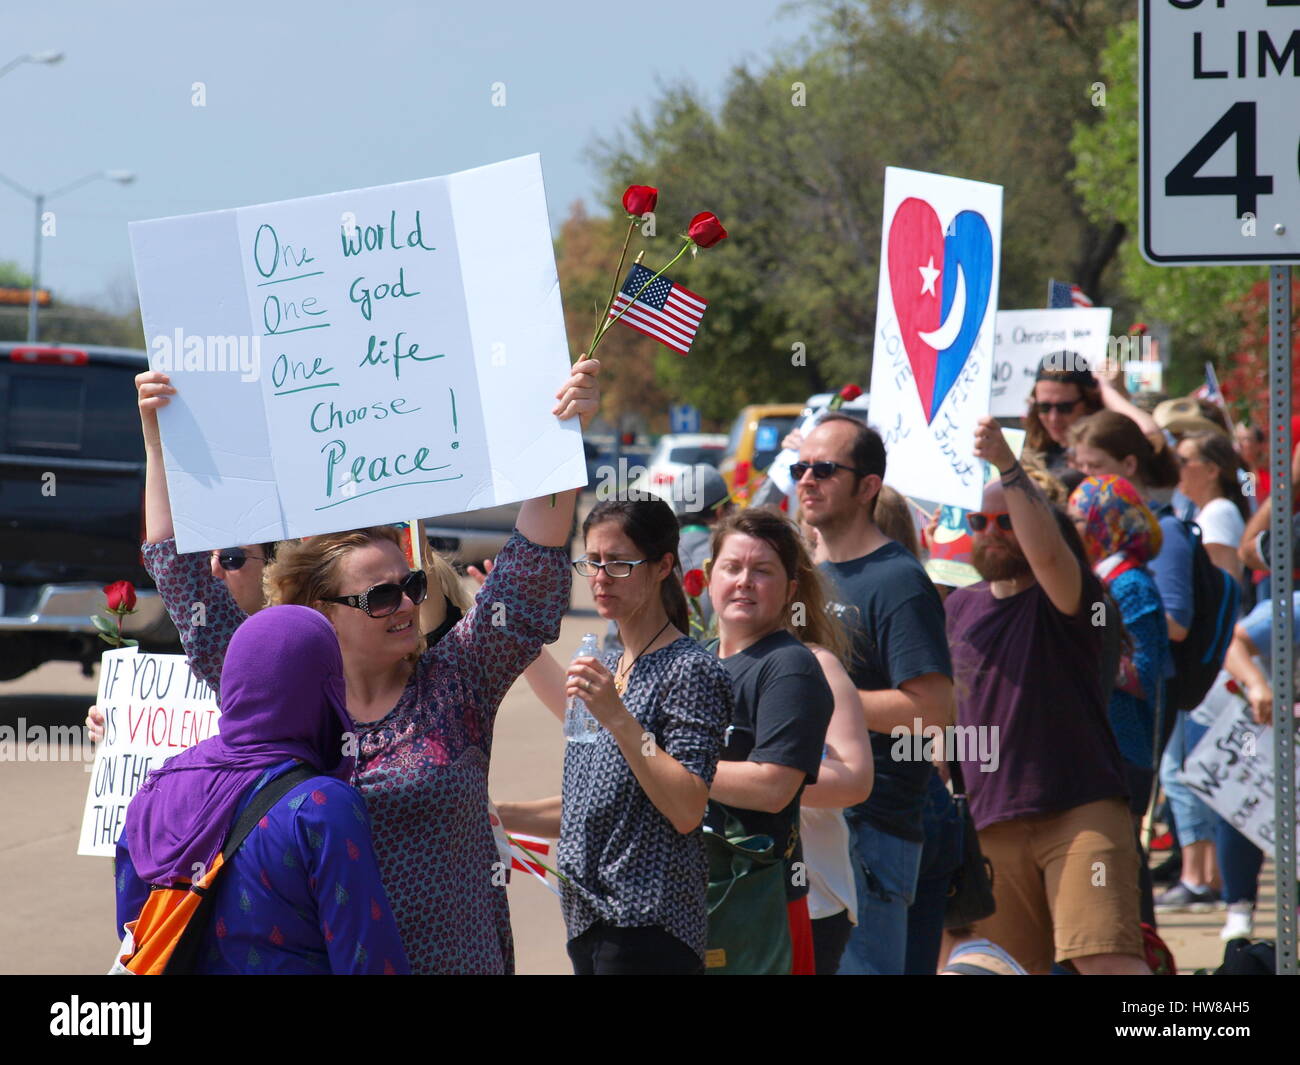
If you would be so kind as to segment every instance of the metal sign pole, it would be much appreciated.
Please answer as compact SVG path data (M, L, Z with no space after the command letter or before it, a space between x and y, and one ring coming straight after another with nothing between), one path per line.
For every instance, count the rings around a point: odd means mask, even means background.
M1293 622L1293 490L1291 474L1292 435L1291 298L1291 266L1271 266L1269 312L1270 352L1269 361L1272 485L1270 558L1273 617L1271 650L1274 698L1274 771L1276 814L1275 857L1277 927L1276 970L1278 974L1297 975L1297 942L1295 736L1293 667L1294 657Z

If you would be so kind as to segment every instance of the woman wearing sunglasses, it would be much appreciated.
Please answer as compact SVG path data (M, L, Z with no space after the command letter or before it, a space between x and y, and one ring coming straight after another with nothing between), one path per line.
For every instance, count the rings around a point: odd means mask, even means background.
M356 726L354 780L370 811L376 855L413 973L501 973L513 970L513 948L504 885L488 813L487 772L496 711L507 690L544 643L556 639L571 582L567 547L577 490L524 502L514 535L498 557L496 569L467 615L433 646L423 649L417 609L427 590L419 571L410 571L395 530L385 527L314 537L298 544L282 544L267 583L273 603L310 606L333 623L342 652L348 712ZM243 616L234 603L188 627L186 649L196 672L214 685L230 638ZM176 556L159 446L152 452L146 480L147 559L153 573ZM599 408L598 361L582 360L557 394L553 413L562 420L578 415L585 426ZM155 370L136 379L147 440L157 441L156 412L177 390Z
M678 521L666 502L651 500L598 502L583 524L585 556L572 564L588 580L600 617L617 622L624 653L574 659L567 671L546 652L525 674L542 703L562 720L566 698L581 697L602 727L593 742L566 743L562 797L497 804L506 830L559 838L558 866L563 875L562 902L572 963L578 975L701 973L707 940L707 860L700 826L731 711L730 685L717 661L688 637L687 605L678 571ZM491 576L501 570L499 555Z

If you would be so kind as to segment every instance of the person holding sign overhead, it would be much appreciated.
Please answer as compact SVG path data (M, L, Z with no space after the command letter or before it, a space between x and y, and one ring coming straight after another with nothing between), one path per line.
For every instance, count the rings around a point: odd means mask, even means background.
M423 572L410 570L394 529L385 526L317 536L296 544L284 543L265 581L272 603L309 606L325 615L335 627L342 653L348 711L355 726L356 766L353 777L370 811L376 855L413 973L508 973L514 962L504 877L488 816L487 775L495 713L508 688L545 643L556 639L571 587L567 544L578 490L522 503L514 536L499 554L496 568L468 613L434 647L424 648L416 613L428 590ZM189 610L187 591L206 564L202 555L176 555L164 480L159 476L146 497L146 560L171 614ZM212 685L237 621L232 610L189 628L186 650L196 671ZM578 415L585 426L599 408L598 361L583 359L557 393L552 413L563 420ZM165 404L176 389L156 380L148 395L152 410Z

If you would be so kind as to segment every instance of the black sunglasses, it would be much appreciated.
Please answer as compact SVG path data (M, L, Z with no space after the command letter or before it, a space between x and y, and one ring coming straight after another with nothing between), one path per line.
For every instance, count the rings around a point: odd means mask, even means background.
M838 469L848 470L858 476L867 476L865 474L853 467L830 461L818 461L813 463L799 462L792 463L789 468L792 476L795 481L801 480L806 472L811 470L816 480L824 480L833 476Z
M1082 400L1081 398L1073 401L1063 402L1036 402L1034 405L1037 412L1041 415L1046 415L1054 411L1060 414L1068 414L1074 410Z
M258 561L265 563L267 559L263 556L249 555L241 548L232 548L219 551L217 557L218 563L222 569L228 572L240 570L247 560Z
M327 598L323 601L345 605L363 610L371 618L381 618L392 614L400 607L404 594L417 606L423 602L427 595L427 574L422 570L415 570L399 583L386 583L373 586L361 594Z

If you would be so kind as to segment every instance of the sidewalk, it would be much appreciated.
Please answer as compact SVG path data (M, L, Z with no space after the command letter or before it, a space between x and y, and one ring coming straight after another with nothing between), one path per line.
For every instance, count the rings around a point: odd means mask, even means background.
M1222 962L1226 943L1218 937L1226 918L1226 911L1218 910L1208 913L1185 913L1157 914L1158 931L1173 953L1180 975L1189 975L1199 968L1216 969ZM1276 934L1276 882L1273 862L1268 859L1261 870L1258 901L1252 939L1274 939ZM1153 865L1164 858L1164 853L1156 853Z

